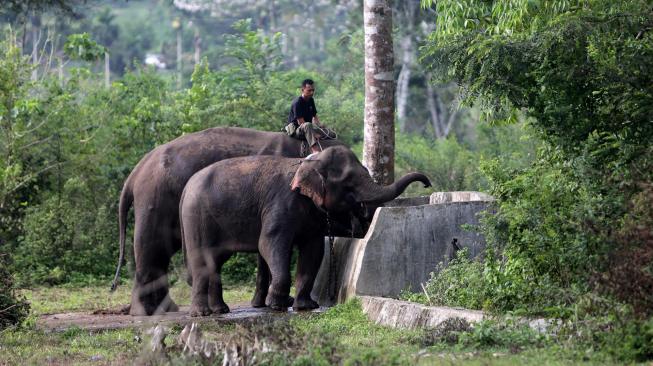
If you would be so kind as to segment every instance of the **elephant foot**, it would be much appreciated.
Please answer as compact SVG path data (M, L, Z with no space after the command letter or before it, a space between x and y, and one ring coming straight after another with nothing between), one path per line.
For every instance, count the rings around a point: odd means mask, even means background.
M307 299L299 299L299 298L294 302L293 307L293 309L297 311L302 311L315 309L319 307L319 304L313 300L309 298Z
M211 314L212 313L210 308L206 305L192 305L190 311L190 316L193 317L207 316Z
M257 291L252 299L250 303L253 308L258 308L265 307L266 305L265 300L266 294L260 293L262 292Z
M283 302L277 304L278 306L287 308L291 307L294 302L295 302L295 298L289 295L288 296L285 302L281 301ZM270 299L269 299L265 301L264 300L263 305L255 306L254 304L254 300L252 300L252 307L258 308L267 307L265 306L272 308L272 304Z
M179 310L179 306L173 301L169 297L170 302L169 303L166 311L169 312L178 312Z
M269 302L266 302L266 300L261 301L260 300L255 298L256 299L253 299L251 303L252 307L256 308L267 307L265 306L270 306ZM292 296L288 296L286 301L287 307L291 307L294 302L294 298ZM261 302L255 302L255 300L257 300Z
M131 316L144 316L159 315L168 312L175 312L179 311L179 307L170 297L167 287L155 290L153 290L153 284L144 285L140 284L134 287L132 291L131 303L128 311Z
M130 316L147 316L152 315L153 311L148 312L146 308L141 302L137 301L131 301L133 302L129 305L129 309L128 311Z
M290 296L282 296L281 298L273 296L268 296L267 305L272 309L278 311L287 311L288 307L292 306L294 301L294 298Z
M218 304L210 307L211 311L214 313L221 314L225 314L230 312L230 309L227 304L223 303L222 304Z

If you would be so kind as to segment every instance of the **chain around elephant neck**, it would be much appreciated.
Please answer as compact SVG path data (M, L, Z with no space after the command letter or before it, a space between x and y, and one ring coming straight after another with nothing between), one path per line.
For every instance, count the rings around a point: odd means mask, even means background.
M327 211L326 215L327 221L327 234L329 242L330 253L329 260L329 288L328 293L329 299L335 303L336 297L336 292L337 286L336 281L337 261L335 257L334 242L334 238L332 230L332 224L329 213Z

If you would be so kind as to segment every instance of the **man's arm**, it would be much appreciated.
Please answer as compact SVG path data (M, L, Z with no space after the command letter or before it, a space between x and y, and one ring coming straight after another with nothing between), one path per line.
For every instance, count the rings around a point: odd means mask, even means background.
M314 122L317 126L322 127L324 127L321 124L319 119L317 115L316 114L313 118L313 124Z

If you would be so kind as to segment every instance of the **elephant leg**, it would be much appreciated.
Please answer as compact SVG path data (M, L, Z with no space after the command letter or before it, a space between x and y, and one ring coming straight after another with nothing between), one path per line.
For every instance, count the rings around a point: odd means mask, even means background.
M189 263L192 269L192 286L191 299L190 316L193 317L211 315L211 310L209 303L209 294L211 277L215 275L215 268L212 256L207 253L207 249L195 245L187 246Z
M134 237L134 251L136 267L134 284L132 292L130 315L148 315L159 314L169 311L178 311L178 307L169 296L169 286L167 274L171 258L180 246L178 241L179 235L175 235L174 230L179 227L172 222L161 223L157 227L154 223L157 218L147 217L137 221Z
M258 266L257 273L255 294L251 302L252 307L256 308L265 307L266 305L266 300L270 283L270 276L271 278L269 267L263 258L259 253L258 258ZM293 304L294 298L289 295L287 302L289 304Z
M275 310L285 310L293 304L289 302L289 296L291 280L290 275L291 246L292 234L283 233L284 229L276 230L268 230L264 229L259 240L259 251L264 259L268 264L271 276L271 280L266 301L269 307Z
M215 270L211 273L209 277L208 300L209 307L213 313L221 314L230 312L228 305L224 302L223 295L223 289L221 279L221 269L223 265L230 257L231 253L216 255L214 259L215 266Z
M266 306L265 301L268 293L268 289L270 284L270 271L268 265L260 254L258 254L258 260L256 282L256 287L254 296L251 302L252 307L257 308L264 307Z
M210 315L211 311L208 301L210 276L212 275L206 267L193 271L193 276L192 297L190 311L190 316L194 317Z
M319 307L318 303L313 300L310 295L319 269L323 258L324 250L324 239L320 236L310 239L299 246L299 254L297 260L297 268L295 286L296 284L296 299L293 305L294 310L309 310Z

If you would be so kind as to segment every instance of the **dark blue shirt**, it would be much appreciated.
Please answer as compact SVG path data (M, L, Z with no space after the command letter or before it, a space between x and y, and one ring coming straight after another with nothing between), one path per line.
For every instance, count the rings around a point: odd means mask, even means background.
M288 123L293 123L298 126L297 118L303 118L305 122L312 122L313 117L317 115L317 112L313 98L305 100L301 95L293 100L290 111L288 119Z

